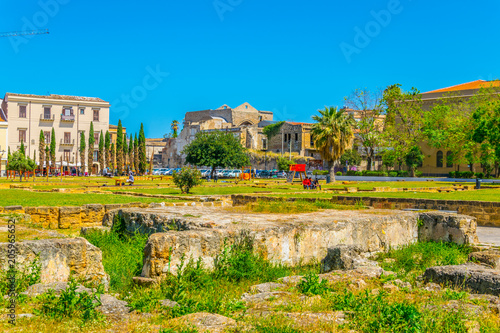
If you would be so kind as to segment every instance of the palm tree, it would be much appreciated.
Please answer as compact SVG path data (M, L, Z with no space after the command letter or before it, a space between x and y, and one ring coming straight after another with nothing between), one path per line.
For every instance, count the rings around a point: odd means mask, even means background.
M316 122L312 127L312 134L316 148L319 152L324 160L328 162L330 177L331 181L335 181L334 162L339 159L346 149L350 148L351 145L354 138L354 130L355 122L352 116L346 114L343 109L338 110L337 107L325 107L325 110L317 110L321 115L315 115L311 118Z
M179 122L177 120L173 120L171 124L171 128L173 132L173 133L172 137L175 138L178 136L178 128Z

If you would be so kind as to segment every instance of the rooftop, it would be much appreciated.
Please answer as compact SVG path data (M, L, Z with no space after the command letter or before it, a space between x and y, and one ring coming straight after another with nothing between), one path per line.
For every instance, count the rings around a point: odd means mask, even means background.
M74 96L66 95L57 95L55 94L45 95L23 94L11 93L6 93L6 96L16 96L20 97L37 98L48 99L69 100L82 101L103 102L107 102L99 98L93 97Z
M436 93L447 92L460 91L467 90L471 90L483 88L494 87L500 87L500 80L487 81L485 80L475 80L477 81L473 81L461 84L448 87L435 90L423 93L424 94Z

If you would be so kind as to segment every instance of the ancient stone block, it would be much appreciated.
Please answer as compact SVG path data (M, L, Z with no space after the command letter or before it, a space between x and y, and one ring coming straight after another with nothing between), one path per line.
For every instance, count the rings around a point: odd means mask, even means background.
M468 257L469 261L474 261L485 264L495 269L500 269L500 251L496 250L486 250L488 251L483 251L470 253Z
M82 206L81 213L81 224L86 226L93 225L102 225L103 217L104 219L105 210L103 205L99 204L89 204Z
M16 261L20 270L28 269L38 255L41 270L41 283L67 282L71 273L77 279L90 282L102 283L108 286L109 278L105 272L102 263L102 253L100 249L94 246L83 238L66 238L62 239L49 239L20 242L16 244L17 248L17 257ZM8 243L0 243L0 268L4 271L8 269Z
M4 209L4 213L9 214L23 214L25 213L23 207L21 206L5 206Z
M500 271L471 263L452 266L441 266L431 267L426 270L423 276L426 282L431 282L450 285L469 290L474 293L495 295L496 296L500 295Z
M343 269L347 270L349 269L353 269L357 266L356 263L362 261L362 258L360 257L361 251L359 247L352 245L345 245L343 244L328 248L328 252L325 258L321 261L322 267L322 272L328 272L334 270Z
M73 228L81 226L81 208L79 207L60 207L59 212L59 223L58 227L61 229L66 229Z
M453 242L459 244L473 244L478 242L476 232L477 226L475 218L469 216L456 214L437 212L427 212L425 213L420 213L418 218L419 220L418 237L419 241L438 241Z

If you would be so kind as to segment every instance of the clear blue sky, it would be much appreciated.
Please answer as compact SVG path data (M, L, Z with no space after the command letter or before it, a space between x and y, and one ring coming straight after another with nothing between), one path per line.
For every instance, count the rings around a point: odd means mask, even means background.
M169 130L172 119L182 121L184 112L218 107L224 103L234 107L246 101L259 109L273 111L277 120L310 121L311 115L326 105L343 106L343 98L356 88L382 89L390 84L401 83L406 90L414 86L422 92L479 79L495 79L500 77L499 58L499 26L500 2L491 0L476 3L469 1L392 0L388 1L347 1L317 0L310 1L220 0L192 0L176 1L164 0L122 1L72 0L3 0L0 30L4 32L34 28L49 28L50 34L24 39L0 38L2 72L0 83L0 95L9 92L39 94L63 94L99 97L112 103L111 122L116 123L120 117L129 131L138 131L140 122L144 122L147 137L160 137ZM356 32L368 30L369 36L363 39ZM377 22L374 14L383 11ZM159 72L155 79L148 72Z

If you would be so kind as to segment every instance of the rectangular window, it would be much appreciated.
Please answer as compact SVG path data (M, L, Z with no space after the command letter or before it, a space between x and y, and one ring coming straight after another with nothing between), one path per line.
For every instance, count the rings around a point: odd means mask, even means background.
M97 133L94 133L94 143L97 144L99 143L99 135L101 134Z
M26 143L26 130L24 129L20 130L19 131L19 142L23 142Z
M26 105L20 105L19 108L19 117L22 118L26 118Z
M67 116L71 116L75 115L73 113L73 109L69 107L65 107L63 110L63 115Z
M298 133L295 133L295 141L298 141Z
M63 160L66 161L70 161L70 150L64 150L63 156Z
M48 120L51 119L51 108L49 107L44 107L44 119Z
M85 109L84 108L80 108L80 114L83 115L85 114Z
M267 139L262 139L262 145L264 150L267 150L268 149L267 144Z
M93 110L93 121L99 121L99 110Z
M46 144L50 144L51 132L49 131L44 131L45 143Z
M93 155L93 161L96 162L98 161L98 150L94 150Z
M64 143L66 144L70 144L71 142L71 133L69 132L65 132L64 135Z
M312 135L310 137L310 146L313 147L314 147L314 139Z

